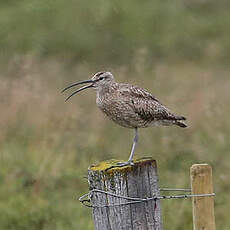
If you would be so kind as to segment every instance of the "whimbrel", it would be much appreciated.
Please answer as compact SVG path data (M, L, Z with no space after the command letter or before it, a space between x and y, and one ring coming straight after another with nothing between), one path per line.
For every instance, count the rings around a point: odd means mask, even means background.
M66 102L74 95L83 90L88 88L92 88L96 89L96 103L100 110L108 116L111 120L120 125L127 128L131 128L135 130L135 134L131 151L128 161L123 163L119 163L118 166L133 165L133 158L136 147L138 140L138 128L144 128L152 126L156 126L160 125L165 126L175 125L184 128L188 126L182 121L187 119L183 116L179 116L172 113L172 112L159 102L159 100L142 88L128 84L119 83L115 82L114 77L110 72L98 72L89 80L82 81L74 83L67 87L61 92L63 92L73 87L81 84L85 84L89 83L89 85L84 86L74 92L66 98Z

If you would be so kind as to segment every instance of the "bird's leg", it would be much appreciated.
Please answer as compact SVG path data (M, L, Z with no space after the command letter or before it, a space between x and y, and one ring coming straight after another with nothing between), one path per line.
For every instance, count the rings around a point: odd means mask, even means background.
M131 164L133 164L133 157L135 152L136 146L138 142L138 131L136 127L135 129L135 136L133 142L131 153L129 157L128 163Z
M136 127L135 129L135 134L132 147L131 152L129 158L127 162L117 162L116 165L114 165L108 168L107 170L112 169L110 168L121 167L130 165L134 165L133 160L133 158L135 151L138 140L138 131Z

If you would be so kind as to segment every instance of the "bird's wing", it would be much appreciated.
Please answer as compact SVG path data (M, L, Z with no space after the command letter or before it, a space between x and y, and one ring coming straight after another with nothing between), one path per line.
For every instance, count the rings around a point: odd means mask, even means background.
M148 120L176 120L181 119L183 120L181 116L177 116L172 113L163 105L155 97L145 90L145 89L130 85L126 84L125 83L121 89L120 88L120 93L125 101L133 110L136 113L143 119Z

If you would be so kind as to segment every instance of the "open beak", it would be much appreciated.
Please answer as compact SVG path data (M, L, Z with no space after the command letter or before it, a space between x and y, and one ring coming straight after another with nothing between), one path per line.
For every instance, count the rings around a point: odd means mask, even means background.
M85 89L93 87L94 83L94 81L92 80L84 80L86 81L82 81L75 83L74 83L67 87L62 90L61 93L62 93L71 88L78 85L84 84L91 83L90 85L84 86L79 89L75 91L65 99L65 101L69 100L72 96Z

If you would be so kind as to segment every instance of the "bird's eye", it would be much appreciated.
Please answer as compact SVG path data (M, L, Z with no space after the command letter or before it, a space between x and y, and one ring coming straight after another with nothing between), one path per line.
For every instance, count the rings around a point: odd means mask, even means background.
M103 77L99 77L99 80L103 80L105 78Z

